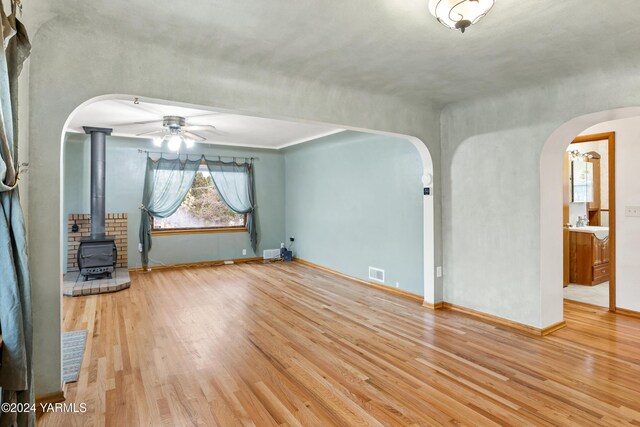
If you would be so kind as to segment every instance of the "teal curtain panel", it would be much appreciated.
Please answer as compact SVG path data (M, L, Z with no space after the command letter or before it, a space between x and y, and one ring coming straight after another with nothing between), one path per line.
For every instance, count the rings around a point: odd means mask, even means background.
M141 246L141 257L143 267L148 266L150 252L152 247L151 232L151 223L152 217L165 218L170 216L177 211L187 195L191 187L196 174L201 164L201 160L188 160L159 158L155 160L148 156L141 209L141 218L139 234Z
M0 57L0 257L0 332L3 338L2 357L0 361L0 384L3 402L29 404L34 404L33 380L31 367L32 359L32 312L25 223L18 189L19 177L17 121L18 78L23 64L30 52L30 45L25 28L16 18L17 6L14 1L9 17L0 7L0 35L2 39L3 53ZM35 426L35 414L31 412L14 413L10 412L0 412L0 426Z
M207 165L212 179L224 203L235 213L247 215L247 229L250 236L251 245L254 253L257 251L258 237L256 216L257 212L255 201L255 191L253 167L253 163L248 163L224 162L220 160L214 161L204 159Z

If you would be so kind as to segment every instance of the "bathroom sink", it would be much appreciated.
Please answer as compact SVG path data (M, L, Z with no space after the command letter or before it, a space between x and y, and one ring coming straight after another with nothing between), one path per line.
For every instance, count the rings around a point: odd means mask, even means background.
M572 231L579 232L590 233L594 234L597 238L601 240L609 236L609 227L597 226L585 226L583 227L574 227L569 229Z
M600 231L609 231L609 227L599 226L586 226L582 227L577 227L573 228L574 230L579 231L591 232Z

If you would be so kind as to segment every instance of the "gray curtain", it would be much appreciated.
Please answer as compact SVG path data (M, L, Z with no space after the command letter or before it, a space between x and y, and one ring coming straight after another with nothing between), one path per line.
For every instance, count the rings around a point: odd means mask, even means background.
M229 162L224 162L219 159L215 161L205 159L208 168L213 181L224 203L235 213L247 215L247 227L250 238L252 248L255 254L257 250L258 237L255 198L255 187L254 180L253 163L243 163Z
M0 388L2 388L2 402L34 403L33 381L31 368L32 356L32 318L25 224L18 191L17 120L17 81L23 64L30 52L30 45L25 29L16 18L16 3L12 2L11 16L6 16L0 4L0 36L2 40L3 53L0 57L0 256L0 329L4 342L0 364ZM13 413L0 411L0 426L35 426L35 414L31 412Z
M201 159L195 160L168 159L164 158L153 160L148 156L141 209L141 218L139 236L142 247L141 255L143 267L147 267L149 258L148 254L152 247L151 236L151 217L164 218L171 216L181 205L189 191L201 163Z

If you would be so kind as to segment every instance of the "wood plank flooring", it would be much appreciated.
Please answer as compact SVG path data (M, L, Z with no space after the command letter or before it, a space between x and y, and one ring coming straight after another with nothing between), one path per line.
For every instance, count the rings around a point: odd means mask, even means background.
M413 303L297 263L249 264L135 274L131 288L120 293L65 299L65 330L90 330L79 382L67 386L67 402L85 402L89 410L83 414L46 413L39 422L46 426L193 426L323 426L532 425L553 426L640 425L640 320L572 303L566 304L567 327L547 337L533 337L447 310L431 311Z

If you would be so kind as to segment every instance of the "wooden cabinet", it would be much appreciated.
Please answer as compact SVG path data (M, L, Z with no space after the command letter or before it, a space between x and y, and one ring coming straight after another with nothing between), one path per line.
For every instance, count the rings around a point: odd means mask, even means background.
M570 231L570 279L571 283L586 285L591 286L605 282L609 280L609 237L601 240L591 233Z

